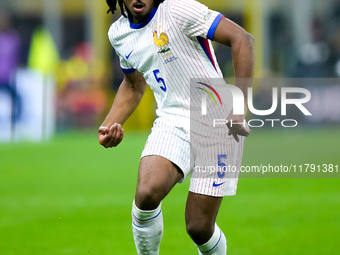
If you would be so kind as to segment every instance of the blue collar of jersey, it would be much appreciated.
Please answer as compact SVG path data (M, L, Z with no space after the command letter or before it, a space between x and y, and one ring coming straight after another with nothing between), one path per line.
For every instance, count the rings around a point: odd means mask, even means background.
M158 8L153 8L153 9L148 16L147 19L142 22L138 24L136 24L132 23L130 19L129 20L130 24L130 28L135 29L139 29L145 27L152 19L156 13L157 9Z

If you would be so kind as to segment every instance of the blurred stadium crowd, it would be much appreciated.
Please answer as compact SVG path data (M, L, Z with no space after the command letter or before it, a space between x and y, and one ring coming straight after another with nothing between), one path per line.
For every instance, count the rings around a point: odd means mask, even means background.
M15 130L16 122L23 121L25 105L30 104L18 85L17 72L26 73L33 72L41 74L42 88L47 80L51 78L50 86L53 93L52 125L57 132L73 129L96 128L109 108L123 75L120 71L118 59L112 51L106 35L109 27L115 17L106 14L107 7L105 1L77 0L32 0L28 1L12 0L0 0L0 133L8 127L11 135ZM234 1L202 0L201 2L218 11L243 26L256 37L256 77L325 78L340 78L340 0L289 0L285 1L273 0L250 0ZM147 91L146 98L132 119L126 124L126 128L149 128L152 122L154 105L151 92ZM231 52L216 44L216 52L220 65L226 76L232 76L232 67ZM47 107L43 103L50 98L42 98L41 108ZM44 122L48 118L43 116L39 121ZM46 92L43 88L42 97L46 97ZM6 102L10 102L10 106L6 108ZM42 115L50 113L42 110ZM37 85L32 81L31 87Z

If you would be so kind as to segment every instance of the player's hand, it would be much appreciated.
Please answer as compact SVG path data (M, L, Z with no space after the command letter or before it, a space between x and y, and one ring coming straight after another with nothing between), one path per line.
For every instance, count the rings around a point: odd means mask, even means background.
M98 132L98 137L99 143L105 147L106 148L116 147L122 140L124 135L124 131L121 126L121 124L115 123L110 127L100 126Z
M227 119L228 121L227 125L229 130L228 133L228 135L232 135L237 142L239 142L239 140L238 135L245 136L247 137L250 133L251 131L248 126L245 120L245 116L247 111L247 107L245 105L245 114L243 115L234 115L232 111L231 112L228 117ZM239 124L234 124L236 123L241 123ZM231 124L232 122L232 126Z

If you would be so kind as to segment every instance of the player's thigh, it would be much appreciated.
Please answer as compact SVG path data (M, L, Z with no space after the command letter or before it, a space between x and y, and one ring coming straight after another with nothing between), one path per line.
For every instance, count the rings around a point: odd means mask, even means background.
M151 210L157 207L161 201L170 191L177 182L183 178L183 174L182 173L177 166L167 159L163 157L155 155L149 155L151 156L146 156L141 159L138 176L138 180L136 193L135 202L138 208L145 210Z

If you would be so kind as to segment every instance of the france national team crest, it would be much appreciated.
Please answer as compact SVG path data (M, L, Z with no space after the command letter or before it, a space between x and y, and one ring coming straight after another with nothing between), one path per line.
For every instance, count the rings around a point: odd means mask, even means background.
M153 33L153 38L155 45L159 47L158 55L159 54L161 54L165 64L167 64L177 59L178 58L173 55L169 46L169 38L167 34L165 33L164 32L159 34L157 31L157 27L156 27L154 32Z

